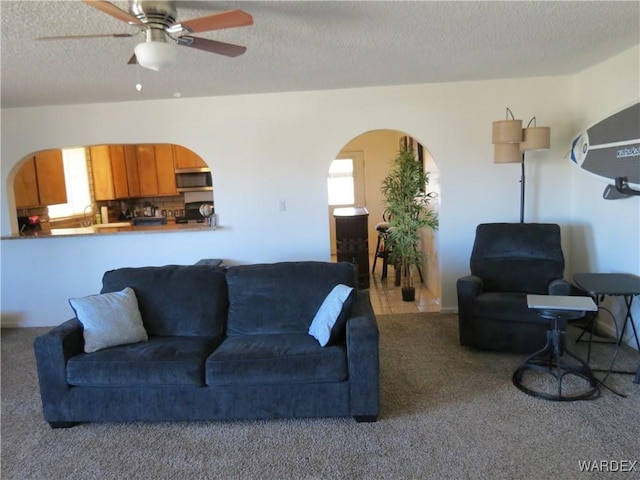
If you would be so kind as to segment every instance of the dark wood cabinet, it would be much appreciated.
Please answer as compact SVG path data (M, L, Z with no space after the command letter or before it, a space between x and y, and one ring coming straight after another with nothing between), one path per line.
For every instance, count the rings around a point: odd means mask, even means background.
M368 218L369 214L366 208L362 207L355 208L335 208L334 213L336 232L336 252L338 261L345 261L355 264L357 268L358 289L369 289L369 263L368 240Z

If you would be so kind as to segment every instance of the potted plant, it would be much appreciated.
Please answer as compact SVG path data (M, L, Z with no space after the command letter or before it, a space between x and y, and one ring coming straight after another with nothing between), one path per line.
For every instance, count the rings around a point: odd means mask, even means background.
M391 170L387 177L383 180L381 189L390 224L388 241L389 251L389 261L400 271L403 301L413 301L415 297L415 290L412 279L412 267L423 265L424 253L417 248L421 229L430 228L437 231L438 225L438 214L429 208L429 204L435 193L426 191L429 181L429 173L424 171L422 164L417 159L412 148L403 147L392 162Z

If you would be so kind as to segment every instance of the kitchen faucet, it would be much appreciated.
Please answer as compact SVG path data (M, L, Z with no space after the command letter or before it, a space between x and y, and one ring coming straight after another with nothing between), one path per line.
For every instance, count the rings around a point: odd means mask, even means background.
M93 204L89 204L84 208L83 213L83 220L81 224L82 227L87 227L92 225L93 223L93 219L87 220L87 209L91 209L91 213L93 214Z

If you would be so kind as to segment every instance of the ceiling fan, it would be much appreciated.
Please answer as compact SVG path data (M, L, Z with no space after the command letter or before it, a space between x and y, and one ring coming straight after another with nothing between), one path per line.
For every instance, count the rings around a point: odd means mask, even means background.
M109 2L101 0L80 0L85 4L128 24L140 28L140 34L144 35L144 40L135 47L133 56L129 60L129 64L138 64L142 67L157 71L174 64L177 58L176 44L230 57L235 57L245 53L246 47L193 36L189 34L208 31L253 25L253 19L251 15L241 10L233 10L209 15L181 22L176 22L177 10L175 1L149 0L130 0L129 13ZM41 37L36 40L80 39L104 37L124 38L136 35L128 33L117 33L113 34L103 34L68 36Z

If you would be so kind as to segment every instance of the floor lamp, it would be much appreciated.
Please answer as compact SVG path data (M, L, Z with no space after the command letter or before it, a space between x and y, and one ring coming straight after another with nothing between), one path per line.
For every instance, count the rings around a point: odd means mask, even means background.
M549 149L550 145L550 127L536 127L536 116L530 120L526 128L522 129L522 121L514 119L511 109L507 108L506 120L493 122L492 127L492 142L494 145L494 163L521 163L521 170L520 219L520 223L524 223L525 179L525 151Z

